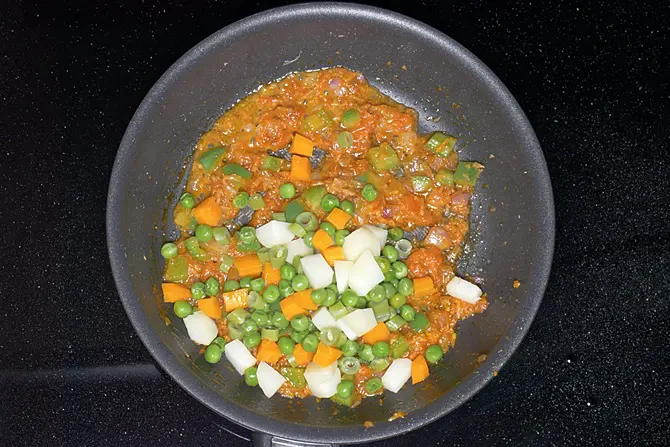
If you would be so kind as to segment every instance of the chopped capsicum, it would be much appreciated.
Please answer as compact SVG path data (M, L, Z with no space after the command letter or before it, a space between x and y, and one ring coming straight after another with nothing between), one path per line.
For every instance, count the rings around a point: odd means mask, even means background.
M213 171L226 153L226 149L222 147L216 147L205 152L198 160L206 172L209 173Z
M276 172L280 172L282 159L272 156L266 156L261 163L261 170L268 170Z
M456 138L450 135L445 134L441 132L435 132L425 144L425 148L443 157L447 156L452 152L457 140Z
M380 172L387 171L397 166L400 162L399 158L395 150L387 143L382 143L380 146L371 148L367 153L367 159L376 171Z
M252 176L251 172L239 164L232 163L225 165L222 169L222 173L225 175L237 175L244 179L250 179Z
M304 389L307 385L307 383L304 374L304 368L292 367L280 367L280 373L291 383L292 387L299 389Z
M286 205L284 209L284 217L286 222L292 223L296 222L296 217L304 211L304 206L299 201L295 200Z
M431 178L427 176L423 175L415 175L411 177L413 191L416 193L423 193L428 191L432 189L433 183Z
M307 206L311 209L316 209L320 207L321 201L326 194L327 191L325 186L321 185L313 186L304 191L301 197Z
M464 186L474 186L480 174L484 167L483 165L477 162L459 162L459 163L454 174L454 181L457 185Z
M307 116L304 121L304 125L306 129L315 132L323 129L332 123L332 119L324 109L322 109L317 112L313 114Z
M174 258L169 260L167 264L165 275L165 280L171 282L178 282L185 281L188 276L188 262L186 258L182 256L178 256Z
M205 250L200 247L198 239L195 237L190 237L183 243L191 255L195 258L200 261L204 261L209 258L209 254Z

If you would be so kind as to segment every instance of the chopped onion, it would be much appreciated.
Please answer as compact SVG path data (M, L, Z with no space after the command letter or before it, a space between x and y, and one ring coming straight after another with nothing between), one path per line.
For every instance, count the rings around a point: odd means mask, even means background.
M277 245L288 244L295 236L289 229L290 223L286 222L281 222L276 220L272 220L266 224L256 229L256 236L259 242L265 247L271 248Z
M337 286L338 291L340 294L344 292L348 285L349 279L354 262L352 261L334 261L334 268Z
M337 325L347 337L347 338L351 340L355 340L359 337L356 334L342 318L341 317L338 321L337 319Z
M256 364L256 359L240 340L234 340L226 345L224 351L226 357L239 374L243 375L246 369Z
M362 227L373 233L377 239L379 243L380 251L386 243L388 232L387 230L373 225L366 224Z
M361 227L353 232L345 238L343 245L343 249L346 260L355 261L365 250L370 250L374 256L379 256L381 250L376 235L366 228Z
M302 238L298 238L288 243L288 253L286 261L291 264L295 256L305 256L314 254L314 249L307 246Z
M312 321L315 326L320 330L330 327L336 327L338 326L336 321L332 315L326 307L321 307L312 317Z
M348 279L348 286L360 296L364 296L376 285L382 282L385 278L380 268L371 252L367 250L361 254L352 267L350 275Z
M279 389L286 380L281 374L265 362L261 362L257 369L258 384L268 398L272 397Z
M331 284L334 272L325 259L321 254L314 254L303 258L300 260L304 273L307 277L312 288L316 289L319 288L323 288Z
M471 197L471 193L462 191L455 194L451 197L452 204L457 205L467 205Z
M357 337L362 336L371 330L374 329L377 324L373 309L369 308L364 309L358 309L342 317L341 319L352 331Z
M336 361L324 368L313 362L311 362L305 369L304 375L310 390L315 397L320 398L328 398L334 395L337 391L337 387L341 380L341 374Z
M188 316L183 319L187 332L193 342L203 345L209 345L218 335L218 329L214 320L201 311L198 311Z
M463 279L455 276L447 285L447 293L451 296L469 303L474 304L479 300L483 292L478 286Z
M385 388L393 393L397 393L411 376L411 372L412 360L404 358L394 360L382 377L382 382Z

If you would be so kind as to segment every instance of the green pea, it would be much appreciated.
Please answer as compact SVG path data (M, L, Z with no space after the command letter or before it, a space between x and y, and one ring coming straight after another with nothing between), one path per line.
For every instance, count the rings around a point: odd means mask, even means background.
M444 353L442 349L439 345L432 345L427 348L425 353L425 357L428 362L435 364L439 362L443 356Z
M400 316L406 321L413 321L415 317L416 313L416 312L412 306L408 304L404 304L400 309Z
M294 185L290 183L285 183L280 186L279 191L280 196L285 199L289 199L294 197L296 193L296 189Z
M368 362L372 361L375 357L372 348L372 346L368 344L362 344L359 349L358 353L358 357L362 360L366 362Z
M307 334L308 333L295 331L290 334L290 338L296 343L301 343Z
M401 228L397 227L393 227L388 230L388 236L391 240L396 241L397 241L403 238L404 234L404 232Z
M239 282L240 288L245 288L250 289L251 285L251 280L253 279L249 276L244 277L240 278Z
M240 288L240 284L238 281L234 280L227 280L224 282L224 286L223 291L226 292L234 291L239 289Z
M394 275L392 279L391 277L389 280L386 281L393 285L396 289L396 291L399 283L399 281Z
M331 306L337 302L337 294L331 289L325 289L326 291L326 298L323 302L322 305L327 307Z
M193 309L191 304L187 301L176 301L173 306L173 310L176 316L180 318L184 318L192 313Z
M325 289L316 289L311 292L311 297L315 304L320 305L324 302L327 296L327 293Z
M278 344L279 349L284 355L288 356L292 354L294 350L295 346L295 342L290 338L285 336L279 337Z
M342 352L344 357L352 357L356 355L358 353L359 347L358 343L352 340L347 340L341 347Z
M249 318L242 323L241 328L244 333L247 334L253 333L258 331L258 326L254 320L250 318Z
M394 295L396 294L397 290L395 286L388 282L381 283L384 288L386 293L386 298L389 299Z
M399 280L407 276L408 272L408 268L407 268L406 264L400 261L397 261L392 264L392 269L394 273L395 278L399 279Z
M361 193L363 198L367 201L370 202L374 201L378 196L378 193L375 187L371 184L366 184L362 189Z
M184 193L180 198L180 203L184 208L189 209L193 208L195 205L195 200L193 196L189 193Z
M302 291L307 289L309 284L307 277L303 274L298 274L300 275L297 275L293 278L291 283L292 287L295 291Z
M205 292L206 292L208 296L215 296L220 290L220 285L219 281L215 278L211 277L206 280L205 285Z
M280 268L280 277L285 280L291 281L295 276L296 274L296 270L294 266L290 264L286 263L287 264L283 264Z
M389 302L392 307L396 309L400 309L406 302L406 297L401 294L397 293L390 298Z
M383 256L390 262L392 263L397 261L398 259L398 252L396 248L391 245L387 245L383 247L382 252Z
M320 228L330 235L329 236L333 239L335 238L336 230L335 226L331 223L325 221L320 224Z
M356 308L363 309L367 307L367 301L366 297L362 296L359 296L358 298L358 302L356 306Z
M342 398L345 399L350 397L353 393L354 388L354 384L353 381L347 380L343 381L341 381L337 386L337 395Z
M387 259L383 257L376 257L375 259L379 267L383 274L385 274L390 271L391 267L391 264L388 259Z
M321 206L324 211L329 212L340 205L340 202L338 198L332 194L327 194L322 198L321 202Z
M313 248L312 240L314 235L314 232L307 232L303 238L303 243L304 241L305 245L311 248Z
M205 243L209 241L213 238L212 228L208 225L202 224L196 227L195 234L196 238L201 242Z
M279 299L280 293L279 287L276 285L272 284L267 286L267 287L263 293L263 297L266 302L266 303L271 304L275 302Z
M380 341L376 343L372 346L372 351L375 357L380 358L387 358L390 352L390 346L388 342L384 341Z
M249 194L245 192L240 192L233 197L233 204L236 208L240 209L246 207L248 204L249 198Z
M285 279L281 279L279 283L279 289L281 297L286 297L291 295L294 291L291 285L291 282Z
M218 363L221 359L222 355L222 351L220 347L216 344L210 344L206 349L204 355L205 360L209 363L213 364Z
M255 278L257 279L253 279L250 283L250 286L251 290L259 293L262 292L265 286L265 282L263 278Z
M369 291L367 296L368 300L375 303L383 301L386 297L386 292L383 286L378 284L379 285L376 285Z
M256 367L250 367L245 370L244 376L245 378L245 383L249 386L253 387L258 386L257 369Z
M345 238L351 233L347 230L339 230L335 232L335 234L334 241L336 245L341 246L345 243L344 242Z
M355 204L349 200L345 200L341 202L339 208L351 215L355 214Z
M194 300L198 300L204 298L206 295L206 287L204 283L200 282L196 282L191 285L191 291L192 297Z
M285 329L289 326L289 322L283 314L283 313L279 312L275 312L272 317L271 320L272 325L280 329Z
M240 241L245 242L251 243L257 240L255 232L255 229L252 227L246 226L244 227L243 227L238 231L236 235Z
M365 391L369 394L374 394L376 393L383 388L383 384L381 380L381 379L374 377L367 380L364 385Z
M164 244L163 244L161 248L161 256L165 259L170 259L175 258L178 254L178 250L177 245L171 242L169 242Z
M245 335L244 336L242 341L247 348L250 349L257 347L261 342L261 334L258 332L253 332Z
M340 299L343 304L348 307L355 307L358 302L358 295L354 292L350 290L346 290L341 296Z
M314 333L310 333L302 340L301 344L304 350L308 352L314 352L316 351L318 347L319 339Z
M269 321L269 317L268 317L267 313L259 310L257 310L253 312L252 311L251 318L256 324L259 327L266 325Z
M398 292L404 296L408 296L412 295L413 291L413 283L411 279L407 278L402 278L399 283L398 286Z
M303 315L301 315L294 317L290 322L291 326L297 331L300 332L304 332L308 330L309 326L309 318Z

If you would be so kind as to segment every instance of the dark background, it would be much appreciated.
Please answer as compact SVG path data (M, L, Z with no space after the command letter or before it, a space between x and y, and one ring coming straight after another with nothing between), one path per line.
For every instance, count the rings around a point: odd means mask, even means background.
M545 152L556 198L557 236L553 272L544 301L525 341L494 381L457 411L420 430L375 445L614 445L665 444L670 438L668 362L670 263L670 191L668 2L549 2L537 0L520 2L370 2L414 17L445 32L476 54L504 81L528 115ZM117 147L134 110L159 76L185 51L219 28L255 12L288 2L133 2L111 5L93 1L32 5L15 1L0 12L0 242L4 254L0 263L0 445L247 445L248 432L207 410L154 367L152 359L130 326L114 287L106 252L104 222L107 185Z

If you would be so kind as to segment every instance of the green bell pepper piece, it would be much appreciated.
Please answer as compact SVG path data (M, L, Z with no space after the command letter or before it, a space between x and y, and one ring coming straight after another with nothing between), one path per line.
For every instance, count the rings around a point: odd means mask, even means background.
M395 359L403 357L409 350L410 347L409 344L404 336L400 336L395 340L391 344L391 356Z
M483 165L477 162L459 162L456 169L454 176L454 181L457 185L464 186L474 186L480 174L484 167Z
M185 281L188 276L188 262L186 258L182 256L178 256L169 260L168 260L166 269L165 274L165 280L171 282L178 282Z
M457 140L456 138L450 135L445 134L441 132L435 132L426 143L425 146L426 149L439 155L440 156L444 157L448 156L452 152Z
M387 143L382 143L380 146L371 148L367 153L366 157L375 170L379 172L387 171L397 166L401 162L395 150Z
M216 147L205 152L198 160L204 169L207 173L211 173L221 160L226 153L226 149L222 147Z
M308 206L312 209L320 208L321 201L327 192L326 187L322 185L317 185L309 188L303 193L301 197L307 206Z
M409 323L411 328L416 332L421 332L428 327L430 323L428 319L424 313L417 313L413 320Z
M261 170L268 170L276 172L279 172L281 167L281 159L277 157L272 156L268 156L263 159L261 166Z
M284 217L286 222L292 223L296 222L296 217L304 211L304 206L298 201L294 200L287 204L287 205L284 209Z
M427 192L431 190L433 186L433 182L431 178L427 176L421 175L415 175L411 177L412 186L415 193L422 193Z
M206 261L209 257L208 253L200 247L198 239L194 236L189 238L185 241L185 245L190 254L195 258L200 261Z
M251 172L239 164L232 163L230 164L226 164L222 169L222 173L225 175L237 175L244 179L250 179L252 176Z
M330 397L331 401L339 405L345 406L351 408L353 405L356 392L353 392L349 397L345 398L340 397L338 394L334 394L334 395Z
M294 367L281 367L280 372L291 384L294 388L303 389L308 385L304 376L304 368Z
M332 119L324 109L322 109L317 112L306 117L304 123L305 128L314 132L318 131L323 129L332 123Z

